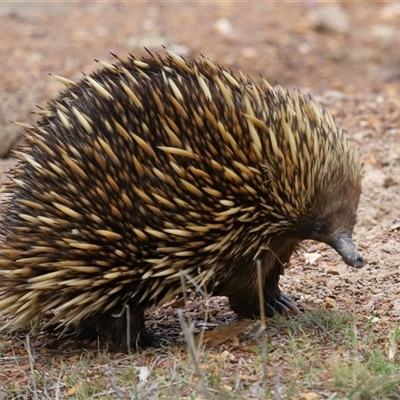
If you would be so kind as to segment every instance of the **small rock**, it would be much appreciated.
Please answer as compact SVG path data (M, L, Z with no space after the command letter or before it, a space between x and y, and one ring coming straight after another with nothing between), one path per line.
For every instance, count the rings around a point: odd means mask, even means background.
M187 57L190 55L191 51L189 47L185 45L173 43L171 43L168 48L173 52L182 57Z
M327 309L333 309L337 307L337 303L336 302L333 298L329 297L326 297L324 300L325 305Z
M0 187L6 182L7 182L9 178L7 177L8 173L9 170L14 167L16 163L16 159L12 158L8 158L6 159L0 159ZM1 189L0 191L0 198L1 196Z
M397 38L398 34L394 28L390 26L386 25L375 25L372 30L373 34L380 39L382 47L386 47L388 46Z
M383 183L384 188L388 188L394 186L398 184L398 182L390 176L387 176L384 181L384 185Z
M63 15L67 12L67 9L63 3L64 2L32 2L2 1L0 9L0 16L9 16L11 15L23 18L36 18L42 15L52 15L56 16Z
M328 273L326 274L335 275L340 275L340 272L336 270L332 269L328 269L326 272Z
M0 131L0 158L3 158L8 156L10 152L16 145L20 140L21 139L21 135L19 131L12 126L7 126L1 130Z
M400 3L396 2L389 2L389 4L388 4L381 9L380 14L381 18L385 19L386 20L395 20L399 18L400 16Z
M377 169L370 169L365 168L365 172L364 179L372 186L376 188L382 188L384 185L384 181L385 183L386 176L384 173Z
M221 360L226 361L226 360L233 361L235 360L235 356L231 353L226 350L222 352L220 356L221 358Z
M233 28L231 22L226 18L219 18L214 25L214 28L217 33L223 36L231 36L233 33Z
M380 67L380 69L377 74L378 79L382 80L383 81L391 81L397 79L399 79L400 75L400 58L394 58L396 59L392 60L388 63Z
M313 392L309 392L305 393L301 393L300 395L300 399L303 400L316 400L320 398L320 397L317 393Z
M246 47L242 50L242 54L244 58L249 59L256 59L259 55L258 51L256 48L252 47Z
M304 253L304 260L306 264L311 264L315 263L316 260L321 257L321 254L315 253Z
M233 387L229 385L225 384L221 387L223 387L223 389L229 392L231 392L233 389Z
M392 231L394 231L400 229L400 221L395 221L390 227L389 229Z
M132 36L127 39L126 43L128 47L133 47L142 48L144 47L150 49L159 48L169 42L167 38L165 36L161 35L148 35L146 36L141 36L143 37L136 36Z
M324 31L328 31L340 33L347 33L350 28L350 24L348 16L344 9L336 5L326 5L319 8L315 10L311 18L311 23L314 29Z
M135 365L135 370L139 379L139 383L146 382L150 374L149 368L145 366L141 366L137 367Z
M323 97L326 98L332 98L339 99L343 100L348 99L349 96L341 91L335 90L329 90L325 92L324 91Z

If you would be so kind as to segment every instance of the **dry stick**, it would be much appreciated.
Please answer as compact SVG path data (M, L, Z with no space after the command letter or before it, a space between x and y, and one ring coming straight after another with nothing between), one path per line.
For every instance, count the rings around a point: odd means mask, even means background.
M127 348L128 352L131 352L131 322L130 318L131 318L130 312L130 308L129 304L127 304L125 305L126 315L126 321L127 325L126 332L127 338L126 342L127 344Z
M261 262L258 258L256 262L257 270L257 276L258 290L260 306L260 311L261 327L258 333L260 342L261 350L261 354L263 362L263 378L264 384L266 384L268 375L267 364L267 353L265 344L263 340L263 334L266 329L265 310L264 301L263 284L261 266Z
M110 372L107 371L106 374L111 386L115 393L118 400L126 400L127 398L126 396L122 396L121 392L119 388L116 383L112 377Z
M193 323L190 323L190 327L184 320L182 310L178 310L178 314L180 322L181 327L186 341L188 346L189 352L192 358L195 367L196 373L199 378L200 387L203 394L206 399L210 399L209 393L207 389L202 371L197 358L197 352L195 343L192 332L193 330ZM180 273L180 279L183 292L185 307L187 304L187 297L185 277L193 284L195 284L196 289L202 292L200 287L186 274Z
M260 312L261 326L264 330L266 329L265 314L264 296L263 289L263 284L261 268L261 262L258 258L256 263L257 267L257 279L259 296L260 308Z
M182 272L181 270L180 273L180 278L182 289L183 296L184 300L185 308L186 310L187 302L187 294L186 289L185 276ZM189 318L188 319L189 321Z
M393 361L395 358L397 350L397 341L399 337L399 331L396 329L390 331L388 337L389 335L389 341L390 345L388 353L388 357L390 361Z
M126 341L127 351L131 353L131 336L130 313L130 308L129 304L125 304L121 311L118 313L110 314L115 318L119 318L123 316L126 312L126 325L127 323L126 330Z
M63 371L61 367L60 366L60 370L58 376L57 383L54 390L54 400L59 400L61 398L61 394L60 383L62 380Z
M207 299L207 297L208 293L188 274L184 273L181 272L180 278L183 292L185 306L187 303L187 297L185 281L183 278L185 278L193 285L196 290L203 298L203 299ZM199 348L202 346L205 329L203 328L200 333L199 338ZM209 310L208 312L208 306L207 304L205 317L204 319L206 323L208 319ZM187 319L190 323L189 313L187 316Z
M280 400L282 397L281 398L282 389L280 380L281 376L280 370L278 370L274 378L274 397L276 400Z
M240 370L243 363L243 358L241 357L238 362L237 364L236 373L235 385L234 388L233 393L236 393L239 388L241 380L240 374Z
M34 375L34 360L30 349L29 334L27 334L26 337L26 349L28 353L29 359L30 368L31 374L32 383L33 387L33 391L34 399L37 400L38 400L37 389L36 379Z
M170 389L172 394L175 394L176 399L179 396L176 396L177 392L176 394L177 391L175 387L173 379L172 368L170 363L168 360L168 364L169 370L168 368L169 379Z
M183 293L185 300L188 299L185 297L186 291L186 287L185 282L182 278L186 278L195 288L197 292L199 292L204 298L206 295L206 293L201 287L190 275L191 274L184 273L183 274L181 270L180 277L181 281L182 289L185 290Z
M193 336L193 326L194 328L193 322L189 327L184 320L182 310L178 310L178 314L180 323L185 339L187 343L189 352L193 362L195 368L196 374L199 378L200 388L203 394L206 399L211 399L208 391L206 386L204 376L197 358L197 354L195 342Z
M188 322L191 324L190 316L189 313L186 313L187 307L187 303L188 297L187 295L185 277L190 280L190 276L188 276L185 274L180 270L180 279L182 288L183 298L184 298L185 312ZM182 321L180 321L182 330L185 332L183 328Z
M187 304L188 298L186 288L186 283L185 279L186 279L193 285L197 292L201 294L203 298L207 297L205 292L200 286L189 274L183 273L180 270L180 277L183 295L185 307L185 311L187 308ZM189 313L186 313L186 317L190 325L191 322Z

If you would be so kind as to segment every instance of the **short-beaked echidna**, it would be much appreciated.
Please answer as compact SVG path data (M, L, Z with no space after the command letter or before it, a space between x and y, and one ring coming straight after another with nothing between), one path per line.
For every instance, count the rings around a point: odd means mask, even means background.
M58 77L68 88L42 113L42 120L35 126L25 126L25 145L15 154L19 159L7 191L6 208L1 222L0 265L0 313L8 319L7 327L16 328L51 309L55 313L49 324L78 325L82 331L90 330L123 348L131 345L145 346L153 342L144 325L144 310L182 293L181 275L213 294L228 296L232 309L241 317L257 317L260 312L256 264L260 264L266 315L295 310L296 306L279 290L279 278L292 253L303 239L312 239L326 243L335 249L349 265L360 267L364 263L351 239L361 190L361 166L358 153L352 148L328 112L319 110L309 96L291 95L278 87L274 89L265 81L260 84L241 74L237 76L206 59L187 61L167 50L166 57L150 53L146 58L117 59L116 64L102 63L103 68L77 83Z

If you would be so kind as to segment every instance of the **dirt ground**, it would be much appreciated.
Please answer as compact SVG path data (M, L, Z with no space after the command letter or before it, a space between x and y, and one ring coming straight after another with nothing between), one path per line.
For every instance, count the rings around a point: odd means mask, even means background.
M161 2L98 2L0 3L0 152L4 157L0 162L0 183L6 179L5 170L14 162L5 156L17 141L20 129L9 121L33 122L36 117L29 114L37 104L43 106L62 89L61 84L47 75L53 73L78 81L82 71L87 73L98 68L94 59L113 61L109 51L123 56L129 53L136 55L144 54L143 46L162 53L162 44L186 58L198 57L200 53L225 67L246 72L256 77L260 74L273 83L311 93L315 100L330 110L339 125L343 126L354 145L360 149L364 165L363 190L355 238L367 264L360 271L346 266L337 254L325 245L306 242L306 250L296 255L282 280L283 289L305 310L321 307L337 310L354 310L360 318L360 327L369 320L382 336L400 325L400 56L400 3L350 2L325 3L308 1L294 2ZM165 307L150 317L149 326L157 333L164 325L168 336L180 335L169 325L171 310ZM214 313L217 321L227 321L233 318L222 301L222 307ZM215 309L221 305L218 299Z

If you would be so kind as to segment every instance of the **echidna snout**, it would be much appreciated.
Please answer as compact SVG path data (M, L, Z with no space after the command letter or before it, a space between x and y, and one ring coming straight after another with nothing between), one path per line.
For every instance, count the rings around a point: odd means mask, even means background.
M340 254L347 265L352 266L357 268L361 268L364 264L363 257L359 254L355 245L351 237L347 236L342 236L335 239L330 245Z
M355 244L352 239L352 235L356 217L356 206L358 203L358 199L352 202L350 200L347 204L348 208L345 212L340 212L331 213L329 217L316 217L308 227L307 232L303 239L311 239L328 244L331 247L340 255L346 264L360 269L364 264L363 258L359 253ZM353 203L353 209L351 206Z
M342 258L346 264L353 267L360 268L364 265L364 261L362 256L358 252L357 248L350 235L346 233L339 233L339 234L328 237L321 235L322 234L312 236L312 239L325 243L332 247Z

